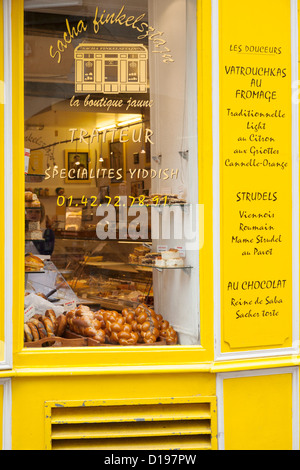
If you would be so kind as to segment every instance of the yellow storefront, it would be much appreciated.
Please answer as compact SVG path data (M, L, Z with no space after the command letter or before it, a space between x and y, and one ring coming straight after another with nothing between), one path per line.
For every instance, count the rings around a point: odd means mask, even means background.
M77 0L63 2L0 0L0 83L1 209L0 422L0 449L26 450L79 449L128 450L217 450L299 450L299 188L298 57L298 5L296 0L257 1L219 0L167 0L102 2ZM52 290L58 288L52 306L57 317L66 315L69 333L34 346L32 321L46 321L41 309L50 301L35 294ZM71 328L82 315L92 318L91 326L101 323L93 337ZM193 238L178 232L179 219L197 227ZM115 318L130 337L123 343L108 312L116 310ZM98 218L109 217L100 209L104 202L108 213L119 216L104 229ZM44 243L49 227L56 237L50 256ZM138 216L138 228L122 213L123 198L127 198L129 217ZM41 270L37 273L27 266L43 253ZM48 222L38 220L31 214L43 207ZM24 148L29 150L30 162L24 178ZM120 319L126 309L135 317L136 323ZM118 233L118 239L106 241L104 235ZM23 259L34 246L38 251L30 258ZM148 313L147 325L138 317ZM159 326L155 336L154 310ZM75 72L75 51L80 64ZM177 233L171 239L168 226ZM157 227L166 220L161 232Z

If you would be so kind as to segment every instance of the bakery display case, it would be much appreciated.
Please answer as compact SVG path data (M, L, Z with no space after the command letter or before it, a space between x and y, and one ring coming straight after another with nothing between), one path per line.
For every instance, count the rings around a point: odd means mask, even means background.
M54 251L51 256L35 255L29 252L25 258L26 275L25 318L25 339L25 347L93 346L112 345L128 346L133 345L152 345L163 346L180 344L189 335L188 328L192 328L188 313L182 319L175 309L170 316L162 315L161 300L162 285L178 282L182 275L189 281L191 266L187 265L185 260L178 249L162 247L155 251L152 242L136 242L132 241L60 238L56 240ZM50 342L29 333L30 327L36 333L32 319L47 324L53 320L48 318L50 311L54 318ZM58 328L58 320L62 315L66 321L64 330L60 329L61 333L58 340L55 332ZM164 278L163 271L173 271L173 279ZM173 321L177 326L178 332L172 325ZM162 276L159 280L156 275Z
M197 270L193 269L196 252L187 249L185 240L148 239L138 240L109 238L102 240L98 239L97 220L91 217L91 229L83 232L81 224L68 230L68 208L65 207L65 230L51 230L48 223L46 230L41 227L46 213L40 197L28 188L25 192L25 309L24 338L26 347L92 346L113 345L191 345L199 343L199 323L193 310L186 310L186 306L196 301L192 296L197 280ZM192 214L191 205L175 196L159 194L143 200L135 210L147 212L145 219L158 225L166 220L172 228L185 217ZM50 331L51 342L40 336L39 331ZM33 320L44 323L44 329L36 330ZM125 334L117 338L111 334L116 328ZM85 324L85 328L78 328L77 318ZM58 328L58 321L64 321L65 329ZM174 289L181 292L180 298L174 297ZM131 218L125 229L130 232ZM151 202L149 207L145 207L145 200ZM49 242L49 233L52 233L52 243ZM31 210L38 210L33 216ZM72 322L65 321L72 317Z
M69 247L68 257L61 256L60 251L65 251L64 240L61 240L59 246L52 256L52 261L30 254L25 257L25 267L29 270L26 274L24 324L24 341L27 348L49 347L128 346L160 346L175 345L179 342L177 333L167 320L153 309L154 299L152 267L148 265L132 266L129 261L133 255L140 256L150 254L151 247L142 243L106 242L85 241L85 252L77 246ZM54 261L60 267L61 271L55 266ZM61 273L66 275L66 281Z
M42 258L43 266L41 269L34 271L25 271L25 307L26 305L26 296L29 294L40 294L56 305L63 305L67 302L74 301L78 302L78 298L65 279L62 273L57 268L53 262L49 260L47 256ZM26 260L25 262L25 270L26 268Z
M136 267L130 265L130 254L136 250L150 250L150 243L146 248L143 242L134 243L117 241L79 240L60 239L56 241L56 246L52 256L52 260L65 277L81 303L119 311L126 307L136 308L140 302L150 306L154 304L153 291L153 281L152 270L146 266Z

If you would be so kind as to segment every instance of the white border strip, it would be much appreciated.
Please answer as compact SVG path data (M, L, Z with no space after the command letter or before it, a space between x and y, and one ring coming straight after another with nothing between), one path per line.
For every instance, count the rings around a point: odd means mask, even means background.
M226 438L224 416L224 405L223 384L224 380L229 379L248 377L268 376L273 375L292 374L293 377L292 382L292 442L293 450L300 450L299 443L299 367L291 367L289 368L284 368L268 370L248 371L225 373L217 374L216 385L216 390L218 406L217 412L218 414L218 450L226 450L225 443Z
M11 450L12 444L12 396L11 379L0 379L0 386L3 385L3 421L2 425L3 435L2 446L2 450Z
M293 343L292 348L281 348L225 353L221 353L221 269L220 262L221 258L220 235L220 134L219 109L219 0L212 0L212 69L213 131L213 224L214 280L214 314L215 360L230 360L262 357L279 356L299 353L299 149L299 102L292 103L292 195L293 199L292 218L293 295L293 310L292 315L293 335L292 339ZM298 80L298 0L291 0L291 33L292 87Z
M292 103L292 258L293 262L292 273L293 277L292 281L293 289L293 345L297 353L299 350L299 266L299 104L298 100L293 100ZM294 84L299 84L298 80L299 68L298 62L299 60L298 29L298 0L291 0L291 43L292 65L292 91Z
M12 54L11 31L11 0L3 0L4 44L4 137L4 166L5 170L4 189L5 233L5 253L4 257L5 267L5 310L4 314L5 328L5 354L4 361L0 363L0 369L12 369L12 318L13 296L13 275L12 271L13 261L13 225L12 221L13 211L13 172L12 163L13 159L12 144Z
M214 319L215 341L215 357L219 356L221 329L221 281L220 260L221 252L220 241L221 239L220 228L220 142L219 107L219 20L219 0L212 0L212 95L212 114L213 136L213 260L214 282Z

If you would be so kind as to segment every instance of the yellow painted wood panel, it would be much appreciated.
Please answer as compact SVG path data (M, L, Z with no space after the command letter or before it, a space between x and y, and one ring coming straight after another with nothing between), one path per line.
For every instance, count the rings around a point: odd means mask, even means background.
M16 378L12 379L12 450L44 450L49 438L49 431L46 424L46 417L47 411L45 407L45 402L53 402L59 404L58 411L62 402L81 401L83 405L89 401L103 400L110 404L112 400L118 400L120 404L154 399L158 398L160 403L166 400L175 402L181 399L185 402L190 398L199 396L199 392L204 397L214 397L216 392L215 387L215 376L211 374L193 374L177 374L134 376L105 376L101 377L93 376L88 377ZM216 445L217 430L215 425L212 430L214 447ZM26 397L26 403L24 406L24 397Z
M269 0L219 0L219 10L220 132L220 189L221 223L221 272L222 352L290 347L292 343L292 138L291 37L291 9L289 0L274 0L271 9Z
M270 375L224 379L223 386L224 414L224 428L225 450L292 450L292 374L281 374L279 375Z

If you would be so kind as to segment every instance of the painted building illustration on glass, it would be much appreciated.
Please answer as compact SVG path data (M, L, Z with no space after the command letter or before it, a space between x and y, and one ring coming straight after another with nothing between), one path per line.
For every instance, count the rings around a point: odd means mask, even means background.
M75 50L75 93L91 92L106 93L147 93L148 50L144 45L123 44L92 44L82 43Z

